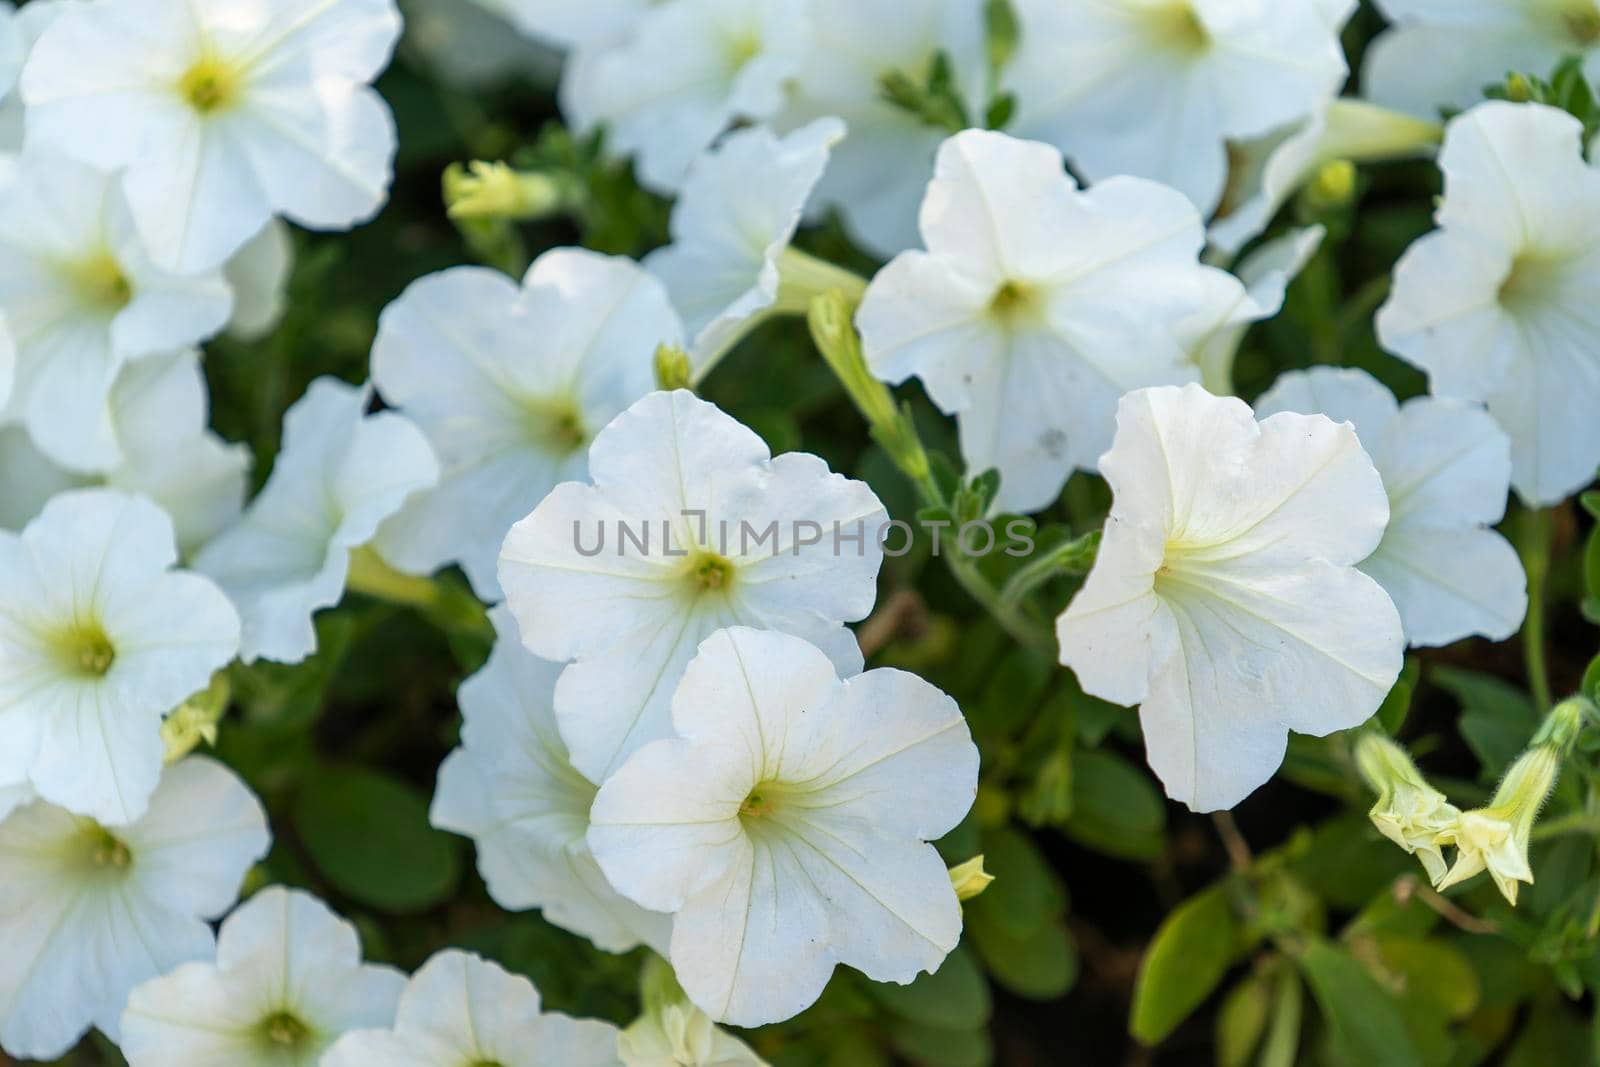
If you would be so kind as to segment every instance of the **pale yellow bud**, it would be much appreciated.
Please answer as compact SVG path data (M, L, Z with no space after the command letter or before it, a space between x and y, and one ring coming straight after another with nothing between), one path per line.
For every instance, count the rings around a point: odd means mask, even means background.
M972 859L951 868L949 873L958 898L964 902L976 897L985 891L996 879L984 870L984 856L980 854Z

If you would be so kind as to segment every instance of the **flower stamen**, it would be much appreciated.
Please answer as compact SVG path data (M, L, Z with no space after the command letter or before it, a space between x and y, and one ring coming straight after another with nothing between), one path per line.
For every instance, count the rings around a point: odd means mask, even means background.
M133 863L132 852L128 845L96 821L86 818L81 820L83 856L90 867L97 871L114 872L126 871Z
M1178 1L1151 9L1147 16L1151 39L1159 46L1176 51L1190 53L1202 51L1210 43L1211 37L1205 25L1188 0Z
M542 399L525 402L529 432L532 440L547 449L561 455L568 455L582 449L589 441L589 434L577 406L569 401L547 400Z
M691 585L701 593L724 591L731 585L735 572L734 564L726 558L715 553L702 551L694 555L691 559L688 572Z
M55 645L59 658L69 672L88 678L104 677L110 671L116 660L116 650L105 630L96 623L75 623L56 636Z
M132 285L116 258L108 251L102 251L69 266L68 271L83 304L90 308L114 313L120 311L131 302L133 295Z
M259 1031L263 1039L270 1045L287 1049L301 1048L311 1036L311 1028L299 1018L288 1010L281 1010L264 1018L259 1026Z
M202 114L210 114L227 109L237 102L241 80L239 69L212 55L205 55L189 68L178 81L178 92L191 108Z

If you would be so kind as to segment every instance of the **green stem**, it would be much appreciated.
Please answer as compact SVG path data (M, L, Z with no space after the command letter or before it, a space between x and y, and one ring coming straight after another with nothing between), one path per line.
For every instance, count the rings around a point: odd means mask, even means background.
M1387 298L1391 290L1391 278L1386 274L1370 280L1351 296L1339 313L1336 320L1335 335L1341 343L1347 343L1354 332L1368 322Z
M1001 590L1001 602L1011 605L1019 605L1036 590L1057 576L1086 574L1092 565L1100 534L1096 531L1072 541L1065 543L1035 558L1017 570Z
M1531 839L1536 841L1571 834L1580 833L1600 835L1600 813L1585 811L1579 811L1553 819L1547 820L1535 826L1531 834Z
M1536 707L1543 713L1551 707L1552 700L1545 645L1546 615L1546 598L1551 552L1552 528L1550 511L1543 509L1523 513L1521 525L1520 549L1528 583L1528 608L1523 634L1527 678Z
M1016 640L1024 646L1054 658L1058 652L1053 634L1027 615L1019 603L1009 602L982 573L975 560L962 553L957 545L951 543L949 552L941 553L948 570L967 594L990 614ZM950 503L932 475L923 453L920 464L902 462L896 457L897 466L916 487L925 507L949 509Z
M748 318L719 340L716 348L696 354L697 367L691 378L691 388L698 388L721 361L758 328L775 317L808 315L814 300L825 293L836 291L842 294L852 309L858 305L868 286L867 280L853 272L795 248L789 248L782 253L778 262L780 274L779 290L773 304Z
M809 309L809 323L815 344L884 449L899 470L916 487L925 507L952 511L951 504L935 478L924 447L908 413L897 406L887 387L867 370L859 336L850 320L855 306L849 295L837 289L816 296ZM952 545L948 553L940 553L956 582L997 621L1019 643L1054 659L1057 646L1053 634L1016 604L1008 604L981 571L976 561L961 552L958 545Z
M1310 319L1313 362L1317 364L1338 364L1343 357L1335 311L1340 301L1340 278L1330 250L1325 244L1303 272L1304 306Z
M842 293L852 306L857 306L865 295L869 282L854 272L793 247L784 250L779 259L780 283L775 308L785 313L803 315L808 313L813 300L827 292L836 291Z
M436 579L403 574L392 568L368 545L352 550L347 583L348 590L396 605L412 608L444 628L494 640L494 631L483 605L471 594Z
M1054 636L1048 629L1026 614L1020 605L1007 603L977 567L975 562L956 549L944 557L948 568L957 581L970 596L988 611L1013 638L1026 647L1054 659L1058 651Z

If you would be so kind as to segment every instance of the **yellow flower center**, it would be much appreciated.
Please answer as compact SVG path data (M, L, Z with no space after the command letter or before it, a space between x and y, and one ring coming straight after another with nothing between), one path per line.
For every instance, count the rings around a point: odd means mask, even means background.
M774 783L762 783L755 787L740 805L739 816L744 821L760 820L774 813L776 809L776 797L778 790Z
M739 71L762 51L763 43L759 35L753 29L731 35L724 44L730 70Z
M736 568L730 560L713 552L701 550L690 556L687 572L691 588L700 593L723 591L730 587L733 581Z
M133 297L132 285L116 258L108 251L103 250L69 266L68 272L82 302L88 307L113 313L119 312L130 303Z
M1512 312L1524 311L1547 299L1559 281L1562 262L1559 258L1524 253L1516 258L1499 289L1499 303Z
M1038 317L1042 311L1043 301L1037 289L1025 282L1008 280L999 287L991 298L989 309L991 315L1010 329Z
M110 873L126 871L132 864L133 856L128 845L93 819L79 819L81 826L81 855L91 869Z
M116 650L109 637L97 622L74 623L55 635L54 644L59 661L69 672L87 678L104 677L116 661Z
M1190 53L1201 51L1209 45L1211 38L1208 30L1188 0L1176 0L1170 2L1153 5L1145 14L1148 35L1155 45L1174 51Z
M238 101L243 78L239 68L212 54L203 56L184 73L178 83L178 93L192 109L202 114L211 114L227 109Z
M527 425L531 439L542 447L561 455L571 454L583 448L590 438L577 405L569 400L540 399L526 401Z
M288 1049L299 1048L307 1041L311 1034L310 1027L295 1015L287 1010L281 1010L266 1017L259 1025L259 1032L264 1041L272 1046Z

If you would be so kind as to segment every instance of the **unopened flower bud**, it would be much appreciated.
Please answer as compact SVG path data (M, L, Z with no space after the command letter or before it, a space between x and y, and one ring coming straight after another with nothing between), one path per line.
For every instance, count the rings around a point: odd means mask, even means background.
M455 163L445 171L443 182L447 212L454 219L489 219L528 220L547 216L560 211L566 199L561 183L553 176L535 173L517 172L503 162L473 161L465 165Z
M996 879L984 870L984 856L980 855L949 869L951 880L959 900L964 902L976 897L985 891Z

